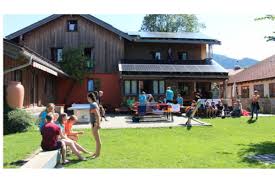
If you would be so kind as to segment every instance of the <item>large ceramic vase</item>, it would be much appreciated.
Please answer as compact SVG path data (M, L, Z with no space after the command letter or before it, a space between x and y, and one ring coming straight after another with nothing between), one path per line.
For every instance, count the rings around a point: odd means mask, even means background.
M7 103L10 107L14 109L17 108L23 108L24 96L24 88L21 82L11 81L8 84L6 91L6 99Z

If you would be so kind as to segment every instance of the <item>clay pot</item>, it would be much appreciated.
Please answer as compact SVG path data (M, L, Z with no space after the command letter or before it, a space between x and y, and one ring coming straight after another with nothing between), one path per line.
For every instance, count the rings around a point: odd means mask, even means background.
M6 91L6 99L7 103L10 107L14 109L17 108L23 108L24 96L24 88L21 82L11 81L7 83L9 84L8 85Z

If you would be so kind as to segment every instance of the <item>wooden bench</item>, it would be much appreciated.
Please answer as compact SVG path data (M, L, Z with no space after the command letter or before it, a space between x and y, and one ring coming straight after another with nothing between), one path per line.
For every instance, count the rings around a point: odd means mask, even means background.
M25 164L20 168L24 168L22 169L27 168L38 169L45 168L52 168L56 167L57 164L59 164L61 156L60 152L59 150L47 151L41 151L33 157Z

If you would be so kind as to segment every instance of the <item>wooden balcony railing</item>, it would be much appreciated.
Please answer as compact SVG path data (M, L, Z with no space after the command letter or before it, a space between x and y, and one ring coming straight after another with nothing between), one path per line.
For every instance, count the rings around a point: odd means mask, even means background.
M155 60L137 59L124 59L120 60L120 63L123 64L171 64L188 65L210 65L212 64L212 60L210 57L209 59L199 60Z

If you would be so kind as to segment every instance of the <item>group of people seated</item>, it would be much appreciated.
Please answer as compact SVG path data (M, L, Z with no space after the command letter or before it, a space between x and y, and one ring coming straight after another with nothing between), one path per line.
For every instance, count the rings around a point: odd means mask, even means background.
M42 136L41 147L44 151L48 151L61 149L62 161L63 165L69 162L66 158L67 150L71 150L73 154L77 156L79 160L86 160L81 154L81 152L85 153L90 154L90 152L77 143L79 134L83 134L82 130L77 132L72 131L72 127L78 119L75 115L68 116L65 112L60 115L57 113L55 113L55 106L53 103L49 103L45 111L40 114L40 119L39 128Z
M223 104L221 100L217 100L219 101L216 103L211 99L209 99L204 102L204 103L201 103L198 109L197 115L200 117L212 118L219 117L231 116L232 117L238 117L242 116L242 106L240 100L235 101L232 107L228 106L227 104Z

